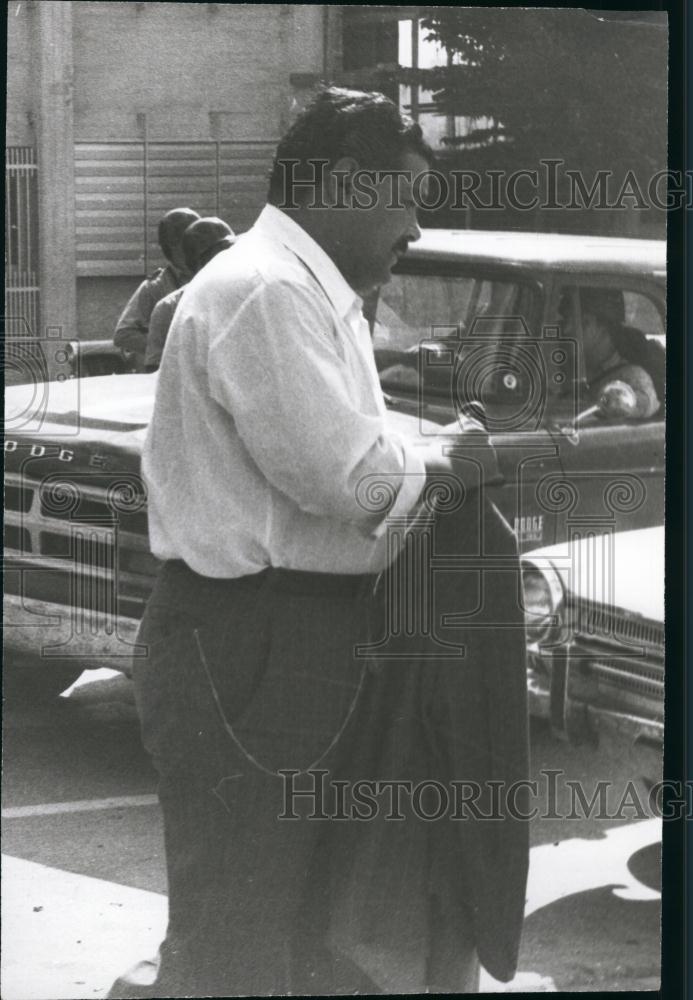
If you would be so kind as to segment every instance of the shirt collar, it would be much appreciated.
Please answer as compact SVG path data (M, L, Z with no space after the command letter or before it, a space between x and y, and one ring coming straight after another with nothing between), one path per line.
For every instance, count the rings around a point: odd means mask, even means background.
M254 226L264 235L279 242L298 257L315 277L332 303L339 316L344 318L355 308L361 313L363 301L345 279L333 261L310 235L296 222L286 214L272 205L265 205Z

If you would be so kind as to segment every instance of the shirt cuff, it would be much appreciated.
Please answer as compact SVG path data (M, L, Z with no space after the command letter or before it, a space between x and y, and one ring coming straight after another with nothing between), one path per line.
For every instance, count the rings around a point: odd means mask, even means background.
M416 506L426 482L426 468L420 454L420 450L411 444L399 438L391 438L392 442L401 450L403 461L402 481L393 505L372 533L373 537L378 538L385 533L389 518L404 517L412 512Z

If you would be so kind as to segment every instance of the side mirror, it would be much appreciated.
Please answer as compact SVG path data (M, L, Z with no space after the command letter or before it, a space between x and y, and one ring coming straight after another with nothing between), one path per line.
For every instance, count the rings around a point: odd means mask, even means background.
M608 418L621 418L630 419L638 416L638 400L635 392L629 384L620 380L614 380L605 386L600 396L598 406L599 412Z

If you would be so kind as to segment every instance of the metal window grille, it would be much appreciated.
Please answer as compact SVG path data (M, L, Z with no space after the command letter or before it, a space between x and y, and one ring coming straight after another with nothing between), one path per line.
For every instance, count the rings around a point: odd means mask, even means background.
M6 207L5 252L5 311L6 333L9 337L36 336L39 330L39 307L38 256L37 165L35 148L26 146L6 147L5 203Z
M145 275L163 262L157 240L157 224L162 215L171 208L188 206L205 215L220 215L238 233L250 227L265 201L268 175L276 142L270 140L174 142L132 140L101 142L77 142L75 153L77 276Z

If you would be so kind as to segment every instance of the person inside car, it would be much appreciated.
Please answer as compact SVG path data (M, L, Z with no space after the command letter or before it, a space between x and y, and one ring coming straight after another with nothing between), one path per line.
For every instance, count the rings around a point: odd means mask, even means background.
M164 215L158 224L158 243L167 262L165 267L157 269L140 284L127 303L116 325L113 341L126 360L132 363L136 371L143 371L147 335L151 316L155 306L161 299L187 282L190 276L183 254L182 243L183 234L189 225L200 218L199 214L190 208L184 207L171 210Z
M191 278L195 274L218 253L234 244L236 238L232 229L222 219L215 217L205 217L194 222L184 231L182 243L183 255ZM167 335L175 310L184 290L185 284L167 295L156 304L152 313L146 340L144 363L144 372L152 372L158 370Z
M593 405L599 402L606 386L613 382L623 382L632 389L636 397L635 419L649 419L660 410L664 396L664 353L658 344L648 339L642 331L625 324L624 296L621 290L603 287L585 287L565 293L560 309L566 337L573 336L578 323L580 327L583 362L583 383L588 402Z

